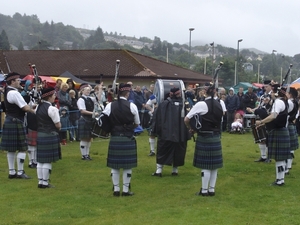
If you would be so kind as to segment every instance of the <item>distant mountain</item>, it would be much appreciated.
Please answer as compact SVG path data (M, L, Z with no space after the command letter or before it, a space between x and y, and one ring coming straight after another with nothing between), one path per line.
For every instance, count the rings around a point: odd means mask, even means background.
M242 48L241 50L245 49L251 51L249 52L254 52L256 54L261 55L264 54L262 55L267 54L271 54L257 49L255 48Z

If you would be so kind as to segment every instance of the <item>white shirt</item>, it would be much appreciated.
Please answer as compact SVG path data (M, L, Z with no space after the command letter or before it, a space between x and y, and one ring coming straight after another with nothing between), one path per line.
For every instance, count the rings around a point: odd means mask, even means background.
M276 116L281 112L285 110L285 106L286 108L284 101L283 101L280 99L275 99L274 104L273 104L271 113L276 113Z
M9 103L18 105L18 107L22 109L23 107L27 105L27 104L22 96L16 88L9 86L7 87L14 89L14 90L9 91L7 95L7 100Z
M131 113L134 115L134 123L136 124L140 124L140 120L138 111L137 107L134 103L130 102L130 109ZM109 105L108 103L102 113L108 116L110 115L111 111L111 103L109 103ZM128 100L124 97L120 97L120 99L123 99L127 101Z

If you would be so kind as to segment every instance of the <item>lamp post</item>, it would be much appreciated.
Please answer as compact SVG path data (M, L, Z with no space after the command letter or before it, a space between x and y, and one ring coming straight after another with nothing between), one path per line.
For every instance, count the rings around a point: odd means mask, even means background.
M212 46L212 78L214 75L214 67L215 53L214 42L212 42L213 43L210 43L211 48Z
M238 77L237 72L238 68L239 54L239 43L243 41L243 39L239 39L237 42L237 58L235 64L235 76L234 85L236 85L238 80Z
M190 33L189 40L189 68L191 65L191 33L194 29L195 31L195 28L189 28Z
M275 74L275 67L274 69L275 65L275 59L274 58L275 54L274 53L278 52L276 50L272 50L272 75L274 80Z

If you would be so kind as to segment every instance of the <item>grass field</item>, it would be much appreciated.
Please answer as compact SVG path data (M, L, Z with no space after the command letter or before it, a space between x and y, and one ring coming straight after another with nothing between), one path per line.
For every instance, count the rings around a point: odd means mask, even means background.
M36 169L28 169L26 160L26 173L34 178L30 180L8 179L6 153L0 152L0 194L0 213L1 217L0 224L58 224L62 225L75 224L106 224L111 225L166 224L218 224L222 225L243 224L263 224L300 224L299 187L299 179L300 175L299 166L300 151L296 151L292 170L290 175L285 178L285 187L269 186L275 179L275 170L274 159L270 164L253 162L259 157L258 147L253 141L252 134L248 133L242 135L223 133L222 140L224 163L224 167L219 170L216 188L216 196L212 197L195 196L195 192L199 191L201 185L200 170L192 166L193 155L195 143L189 140L185 164L185 166L179 168L179 177L171 176L171 167L165 167L162 178L150 176L156 169L155 157L148 157L149 149L148 136L146 131L137 137L138 149L138 167L133 169L131 186L135 195L131 197L113 197L110 169L106 167L106 160L108 140L102 139L95 139L91 147L91 153L92 161L82 161L79 148L79 142L68 143L66 146L62 146L63 159L53 164L53 170L51 176L51 183L56 187L51 189L37 189Z

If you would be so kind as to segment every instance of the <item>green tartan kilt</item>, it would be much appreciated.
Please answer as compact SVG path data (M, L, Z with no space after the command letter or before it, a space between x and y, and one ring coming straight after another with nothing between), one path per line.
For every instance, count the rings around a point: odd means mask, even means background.
M194 158L193 165L198 168L212 170L216 169L221 168L223 167L223 163L222 150L220 135L203 135L203 136L198 134L195 147Z
M288 130L285 126L284 128L279 128L271 130L268 134L267 144L268 150L268 157L277 161L281 161L292 158L290 146L290 139Z
M9 116L6 116L5 121L3 127L1 145L1 149L5 151L12 152L20 151L22 152L27 151L28 148L26 136L26 130L23 124L23 121L13 118Z
M91 132L92 126L94 121L89 121L85 119L81 116L78 122L78 135L80 140L83 139L88 139L92 138L92 136Z
M137 167L137 147L135 138L130 138L123 136L111 136L108 149L107 163L107 167L109 167L115 169L119 169L121 168L126 169L130 169L136 167Z
M60 140L58 133L48 133L38 132L37 135L37 162L42 163L49 163L57 161L62 158L61 157L61 153Z
M298 149L299 147L298 136L296 128L296 126L292 124L289 124L288 126L290 141L290 150L293 151Z

